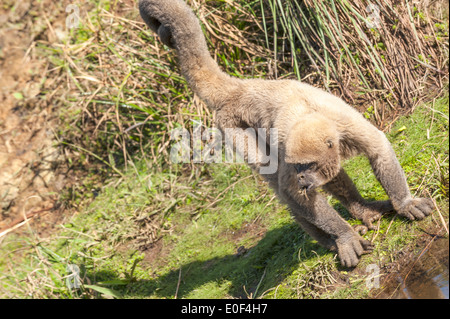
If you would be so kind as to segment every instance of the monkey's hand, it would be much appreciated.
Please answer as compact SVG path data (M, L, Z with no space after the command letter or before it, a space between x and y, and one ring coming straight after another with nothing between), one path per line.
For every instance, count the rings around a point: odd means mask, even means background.
M354 267L358 264L360 256L366 253L370 253L374 248L371 242L364 239L356 233L352 231L353 232L348 232L338 237L336 240L337 249L341 264L346 267Z
M409 218L411 220L420 220L431 214L433 210L434 206L432 200L427 198L417 198L413 199L411 198L406 201L397 211L399 215Z

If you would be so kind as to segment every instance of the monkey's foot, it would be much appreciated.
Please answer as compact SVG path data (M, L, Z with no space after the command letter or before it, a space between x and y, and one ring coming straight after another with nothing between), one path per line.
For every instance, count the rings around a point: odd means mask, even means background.
M404 205L397 210L398 214L405 217L409 218L411 220L420 220L431 214L433 210L434 206L432 200L427 198L416 198L407 200Z
M368 227L364 225L355 225L351 227L353 228L353 230L359 234L362 235L366 234L368 230Z
M382 214L386 213L394 209L390 201L375 201L373 202L365 202L364 204L360 204L354 209L353 216L359 219L366 225L368 229L372 230L376 228L373 223L381 218ZM357 231L361 233L361 231L359 230Z
M351 232L337 238L336 241L337 249L341 264L346 267L355 267L358 263L361 255L363 254L370 253L374 248L371 242L364 239L360 236L354 232Z

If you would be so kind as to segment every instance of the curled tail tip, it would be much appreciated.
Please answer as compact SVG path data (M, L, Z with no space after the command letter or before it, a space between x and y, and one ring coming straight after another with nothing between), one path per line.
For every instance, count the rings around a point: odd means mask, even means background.
M148 26L154 31L157 31L152 29L155 21L151 21L151 19L153 20L157 20L153 18L152 18L148 11L149 11L148 4L147 0L139 0L138 6L140 14L141 17Z
M166 45L171 48L175 48L175 44L173 40L171 31L165 26L162 23L155 15L157 14L155 9L153 6L155 1L147 0L139 0L139 8L140 14L142 18L146 24L153 32L157 34L161 41Z
M157 25L157 22L159 22L156 18L152 16L150 6L152 3L147 0L139 0L139 2L138 6L141 17L144 21L154 32L158 31L154 29Z

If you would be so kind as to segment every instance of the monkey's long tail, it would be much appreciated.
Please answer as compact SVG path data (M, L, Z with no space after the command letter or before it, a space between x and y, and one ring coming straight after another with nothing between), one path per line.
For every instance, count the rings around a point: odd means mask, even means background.
M183 0L140 0L139 4L139 8L141 16L146 23L153 31L157 32L160 25L170 32L172 39L172 43L177 50L181 71L187 80L191 88L212 108L217 107L217 97L219 93L224 91L224 86L233 82L232 78L223 72L209 54L206 41L198 20L193 12Z

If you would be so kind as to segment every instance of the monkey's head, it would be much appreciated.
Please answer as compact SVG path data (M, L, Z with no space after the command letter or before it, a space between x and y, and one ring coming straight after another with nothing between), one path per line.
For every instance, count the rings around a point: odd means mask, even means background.
M285 143L285 162L292 165L297 176L300 188L307 191L312 190L325 184L335 177L339 173L340 169L339 136L337 129L334 122L318 114L311 114L305 116L293 126L287 135Z

